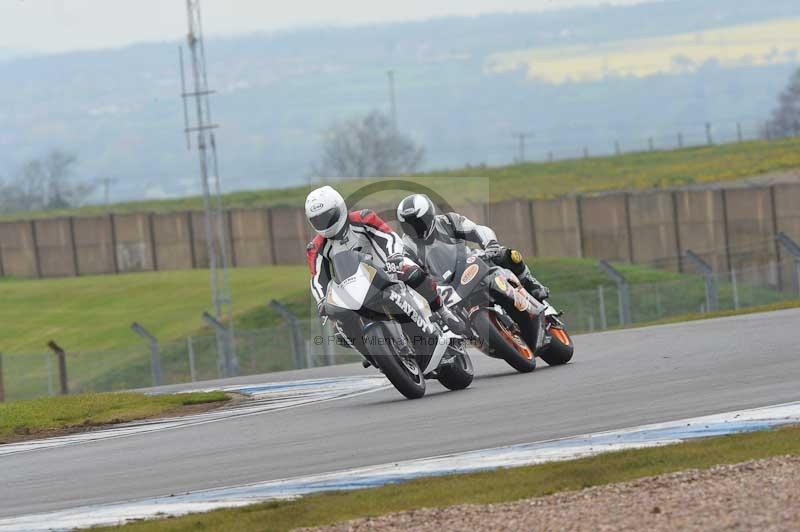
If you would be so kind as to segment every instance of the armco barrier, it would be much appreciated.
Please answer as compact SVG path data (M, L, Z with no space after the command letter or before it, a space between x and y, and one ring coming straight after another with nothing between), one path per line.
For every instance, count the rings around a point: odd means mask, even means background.
M661 261L660 266L679 270L685 266L677 257L690 248L717 271L744 270L771 260L779 262L783 258L773 236L782 231L800 241L800 184L721 189L717 188L564 197L550 200L513 200L497 203L459 207L459 211L479 223L490 223L503 242L520 249L528 256L570 256L645 263ZM116 214L100 216L0 222L0 275L28 278L199 268L208 267L204 217L201 211L165 214ZM305 245L312 235L300 206L230 210L225 216L229 257L233 266L286 265L305 263ZM790 278L791 272L775 272L779 279Z

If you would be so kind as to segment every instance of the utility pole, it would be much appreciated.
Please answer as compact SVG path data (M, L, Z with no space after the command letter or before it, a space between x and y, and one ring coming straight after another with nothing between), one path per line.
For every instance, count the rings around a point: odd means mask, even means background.
M534 137L534 133L530 132L516 132L511 135L518 139L518 163L524 163L526 160L526 139Z
M187 147L191 149L191 134L196 133L205 220L205 228L213 306L215 319L228 328L228 339L217 333L217 347L220 354L227 360L235 359L232 300L230 287L226 221L222 204L220 179L214 130L220 127L213 123L209 96L215 92L208 89L200 0L186 0L188 24L187 42L190 53L190 66L194 90L187 92L185 81L182 48L179 55L180 61L181 77ZM189 101L194 102L194 120L190 122Z
M109 207L110 203L110 189L112 184L118 183L116 179L106 177L101 179L100 180L103 186L104 190L104 205Z
M398 129L397 112L396 104L395 87L395 83L394 70L389 69L387 73L389 88L390 105L391 113L391 117L393 126L396 130Z

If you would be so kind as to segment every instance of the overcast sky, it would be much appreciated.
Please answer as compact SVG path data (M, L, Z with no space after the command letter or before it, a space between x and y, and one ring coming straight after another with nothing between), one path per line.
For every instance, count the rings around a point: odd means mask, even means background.
M182 37L186 30L185 0L0 0L0 47L27 51L48 52L115 47L135 42L173 40ZM260 0L204 0L203 6L205 34L226 35L318 25L335 25L421 19L446 15L468 15L504 11L532 11L577 5L632 4L648 0L326 0L285 0L280 2Z

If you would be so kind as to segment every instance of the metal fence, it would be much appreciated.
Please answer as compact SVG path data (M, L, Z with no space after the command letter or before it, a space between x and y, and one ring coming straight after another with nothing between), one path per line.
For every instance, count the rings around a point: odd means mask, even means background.
M623 285L607 284L588 290L552 294L552 304L565 312L564 319L572 333L599 331L631 324L646 323L691 313L706 312L712 309L735 310L800 298L800 279L796 275L795 262L784 262L703 276L699 275L656 283ZM324 331L318 319L297 320L299 335L295 335L288 323L264 329L237 331L235 341L239 375L249 375L359 361L357 353L332 343L330 326ZM145 342L128 349L118 351L66 353L66 383L69 393L121 390L148 387L154 384L154 354ZM160 384L172 384L220 378L224 376L224 358L219 356L216 336L195 336L178 341L159 343L157 355ZM0 354L0 399L11 400L26 399L62 393L57 356L52 354Z

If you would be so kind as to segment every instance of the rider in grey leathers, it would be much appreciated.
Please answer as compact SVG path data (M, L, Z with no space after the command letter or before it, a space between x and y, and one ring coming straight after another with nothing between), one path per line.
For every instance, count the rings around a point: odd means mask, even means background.
M477 224L460 214L454 212L437 215L435 206L428 196L421 194L415 194L402 199L397 210L397 218L404 232L403 241L405 255L418 264L425 265L424 254L427 246L439 241L454 243L467 241L479 244L489 258L496 264L512 271L520 280L524 288L532 295L541 301L549 297L549 289L537 281L524 261L520 252L500 245L495 233L491 228Z

